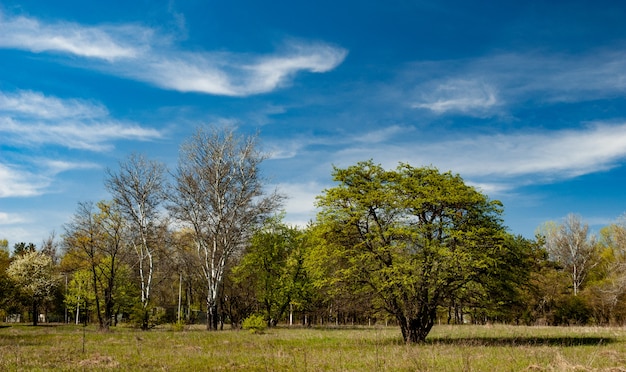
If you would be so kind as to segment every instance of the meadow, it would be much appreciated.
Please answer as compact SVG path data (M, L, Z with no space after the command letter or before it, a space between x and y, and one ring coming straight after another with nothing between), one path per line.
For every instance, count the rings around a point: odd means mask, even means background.
M141 331L133 328L117 327L108 332L100 332L94 326L54 325L31 326L20 324L0 324L0 371L42 370L67 370L234 371L572 371L626 371L626 328L578 327L534 327L497 325L477 326L435 326L424 345L404 345L398 327L304 328L273 328L262 334L253 334L247 331L227 330L210 333L200 326L187 327L182 330L167 325L148 331Z

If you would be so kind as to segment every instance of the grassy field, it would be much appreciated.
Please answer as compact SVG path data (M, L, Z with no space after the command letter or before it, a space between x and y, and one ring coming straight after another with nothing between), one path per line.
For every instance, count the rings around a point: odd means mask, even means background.
M566 328L495 326L436 326L424 345L405 345L401 339L399 329L394 327L322 328L300 329L275 328L261 334L252 334L245 331L232 331L208 332L200 327L176 331L168 326L144 332L135 329L119 327L107 332L98 332L93 326L43 325L37 327L6 324L0 327L0 371L42 370L102 370L225 371L533 371L626 371L626 329L579 327Z

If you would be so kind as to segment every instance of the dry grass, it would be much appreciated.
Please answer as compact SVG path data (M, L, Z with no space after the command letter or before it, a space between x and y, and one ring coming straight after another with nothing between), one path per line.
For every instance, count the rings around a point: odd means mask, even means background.
M203 370L218 371L502 371L626 371L626 328L564 328L496 326L436 326L425 345L404 345L397 328L374 327L321 329L298 329L276 328L258 336L245 331L208 332L201 327L188 328L182 332L176 332L167 326L147 332L119 327L107 333L98 332L94 327L66 326L39 326L13 325L0 328L0 371L30 370L150 370L179 371Z

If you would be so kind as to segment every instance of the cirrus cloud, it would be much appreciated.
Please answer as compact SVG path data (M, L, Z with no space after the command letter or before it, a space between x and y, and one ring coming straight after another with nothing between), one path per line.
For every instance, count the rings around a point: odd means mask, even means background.
M304 71L315 73L328 72L342 63L348 53L345 49L325 43L291 40L285 43L279 51L268 55L261 55L203 51L195 52L180 51L171 43L172 37L160 34L154 29L130 24L97 26L87 26L75 23L63 22L48 24L34 18L5 16L0 12L0 48L18 49L37 53L50 52L83 57L83 61L72 61L85 67L152 84L162 88L184 92L195 92L215 95L236 96L245 96L270 92L288 84L295 74Z

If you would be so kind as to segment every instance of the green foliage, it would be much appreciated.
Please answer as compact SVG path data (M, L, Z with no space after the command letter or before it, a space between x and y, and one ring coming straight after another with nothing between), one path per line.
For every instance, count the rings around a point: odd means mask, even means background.
M592 315L591 310L584 298L580 296L565 296L558 304L554 316L555 317L554 321L555 325L584 325L588 323Z
M176 332L180 332L184 331L186 326L184 322L180 321L173 323L171 326L172 331Z
M233 269L234 280L239 283L244 282L250 283L253 287L258 301L271 325L275 324L281 319L288 308L295 303L306 302L310 292L310 285L304 269L304 257L307 247L307 237L306 232L294 227L290 227L282 223L282 216L276 216L269 219L260 230L255 233L247 250L239 265Z
M251 333L258 334L264 333L267 327L267 322L263 316L259 314L253 314L246 318L242 323L242 328L245 330L249 330Z
M14 246L13 252L14 256L20 256L26 253L31 253L36 251L36 247L33 243L29 243L21 242L20 243L16 243Z
M315 231L319 240L312 264L318 286L330 286L340 283L350 290L372 293L379 306L394 315L400 326L406 342L422 342L434 324L439 306L456 297L466 288L485 285L486 280L505 273L503 267L512 272L521 269L522 260L515 260L519 245L506 245L507 234L501 223L501 202L490 200L472 187L466 185L460 176L441 172L434 168L415 168L402 163L394 170L388 171L370 161L343 169L335 168L333 176L338 185L325 191L318 199L318 205L321 209ZM512 274L507 280L516 281Z
M76 322L80 322L82 314L95 310L95 295L92 280L92 275L90 271L86 269L83 269L75 272L68 284L68 288L64 302L67 307L69 312L74 315L70 318L76 319Z
M144 330L148 330L166 322L166 311L162 308L158 308L146 309L140 302L136 302L130 313L130 320L131 324L135 326Z

